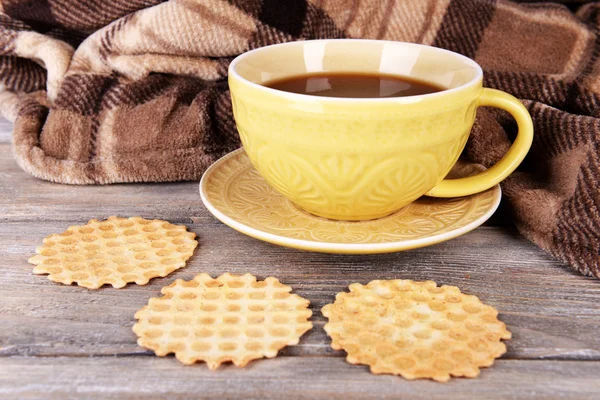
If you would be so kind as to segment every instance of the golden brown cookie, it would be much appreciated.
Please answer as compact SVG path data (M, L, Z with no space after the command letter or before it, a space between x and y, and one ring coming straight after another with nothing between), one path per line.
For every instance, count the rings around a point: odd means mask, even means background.
M370 365L372 373L400 375L407 379L430 378L444 383L452 377L477 377L480 372L479 368L491 366L495 359L506 352L506 345L500 340L512 338L504 323L497 319L498 312L492 307L484 304L475 296L463 294L457 287L444 285L439 287L433 281L417 282L409 280L375 280L365 285L355 283L349 286L350 293L339 293L334 303L323 307L322 312L329 320L324 328L332 340L331 348L346 350L348 363Z
M269 277L262 281L249 274L238 276L227 273L214 279L203 272L190 281L178 280L161 290L162 297L150 299L148 304L134 314L137 321L132 330L139 336L138 345L152 350L159 356L175 353L176 358L184 364L192 364L198 361L205 361L210 369L217 369L221 363L230 361L241 368L254 359L275 357L281 348L298 343L301 336L313 327L309 319L312 313L308 308L309 301L291 292L292 288L281 283L275 278Z
M50 280L68 285L74 282L81 286L91 289L97 289L107 283L118 289L129 283L134 282L139 285L146 285L153 277L163 277L182 267L191 256L198 243L195 239L195 233L187 231L185 226L172 224L161 220L147 220L139 217L121 218L112 216L103 222L93 219L83 226L71 226L63 233L50 235L43 240L43 246L36 248L37 255L30 258L29 262L37 266L32 271L37 274L47 274Z

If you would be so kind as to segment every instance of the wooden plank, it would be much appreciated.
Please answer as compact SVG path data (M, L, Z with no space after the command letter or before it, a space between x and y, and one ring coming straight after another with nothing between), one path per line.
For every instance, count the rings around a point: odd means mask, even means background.
M256 361L241 369L228 365L216 371L209 371L205 365L183 366L172 358L162 359L154 357L98 358L38 358L14 357L0 359L0 395L4 399L59 399L100 398L104 399L165 398L173 399L187 397L217 399L277 399L285 397L291 399L312 399L316 398L339 399L359 398L364 399L492 399L523 398L556 399L561 398L582 399L596 399L600 397L600 362L564 361L531 361L513 360L499 361L491 368L485 369L478 379L455 379L445 384L424 380L410 381L394 376L370 374L366 367L347 364L344 360L319 357L303 358L285 357Z
M514 334L514 339L508 342L508 358L600 359L600 286L595 279L583 277L549 258L546 254L514 232L499 228L483 227L457 239L434 246L403 253L363 256L334 255L302 252L267 244L240 234L213 220L204 212L199 219L202 223L190 224L190 229L200 234L200 247L187 266L168 277L154 280L145 287L132 285L120 290L109 288L93 291L73 286L68 287L48 281L45 277L33 275L27 260L43 237L54 232L60 232L73 222L7 222L0 224L0 248L6 249L0 261L0 320L3 327L0 331L1 355L105 355L146 353L135 344L135 337L131 331L134 312L146 303L149 297L157 296L161 288L177 278L189 279L203 271L215 276L225 272L241 273L250 272L262 278L272 275L291 285L301 295L311 300L314 313L315 329L304 337L300 346L287 349L285 355L342 355L332 351L322 328L324 321L319 310L352 282L367 282L373 279L400 278L421 280L432 279L439 283L456 285L500 310L501 316ZM102 210L110 209L110 204L98 199Z
M179 220L184 216L200 215L204 210L198 195L198 182L122 184L99 186L85 186L59 185L34 178L20 169L13 157L11 146L8 142L2 144L0 127L0 220L67 220L77 216L88 218L109 216L110 214L127 215L134 213L145 215L161 215L172 220ZM486 225L507 226L509 220L502 206ZM107 203L110 204L110 210L104 212Z
M41 221L48 220L58 220L67 221L77 217L87 219L98 217L105 217L115 214L123 216L137 215L152 216L159 215L174 221L194 220L208 216L205 221L218 222L205 212L198 193L198 182L126 184L120 184L100 186L85 186L59 185L32 177L20 169L13 157L10 145L0 143L0 220L26 221L33 220ZM507 219L500 209L487 225L507 226Z
M157 215L174 220L185 218L189 221L191 216L202 215L203 206L200 200L197 182L187 182L163 184L120 184L100 186L83 186L61 185L37 179L22 171L14 159L10 144L0 144L0 221L5 220L19 221L72 220L76 218L88 219L96 217L105 217L115 214L124 216L139 215L151 216ZM210 221L216 222L211 216Z

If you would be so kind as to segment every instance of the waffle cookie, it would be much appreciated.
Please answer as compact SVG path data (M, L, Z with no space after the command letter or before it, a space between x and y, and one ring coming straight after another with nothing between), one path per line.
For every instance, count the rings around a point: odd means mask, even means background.
M271 276L260 282L250 274L239 276L226 273L214 279L203 272L190 281L177 280L160 291L164 296L150 299L148 304L134 314L137 321L132 330L139 336L138 345L152 350L159 356L175 353L176 358L184 364L190 364L204 360L210 369L217 369L221 363L230 361L241 368L254 359L275 357L282 347L297 344L301 336L313 327L308 320L313 313L308 309L309 301L295 294L290 293L292 289Z
M332 340L331 348L346 350L348 363L369 365L372 373L400 375L407 379L428 378L445 383L452 377L477 377L480 372L479 368L491 366L495 359L506 352L506 346L500 339L511 339L511 334L497 318L498 312L492 307L484 304L475 296L463 294L456 286L438 286L433 281L417 282L409 280L376 280L364 285L356 283L349 286L350 292L338 294L334 303L323 306L322 313L329 320L324 329Z
M193 232L187 232L186 227L159 220L147 220L139 217L121 218L113 216L104 221L93 219L83 226L71 226L63 233L50 235L43 240L43 246L36 248L37 255L30 258L29 262L35 265L33 272L37 274L47 274L50 280L68 285L74 282L81 286L91 289L97 289L108 283L117 289L123 287L128 283L134 282L139 285L147 284L153 277L163 277L182 267L191 256L198 243Z

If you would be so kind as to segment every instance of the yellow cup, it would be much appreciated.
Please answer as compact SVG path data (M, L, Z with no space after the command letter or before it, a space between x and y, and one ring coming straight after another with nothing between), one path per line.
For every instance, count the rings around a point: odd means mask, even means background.
M532 143L533 127L530 115L518 99L503 92L482 87L482 68L472 60L459 54L429 46L398 42L370 40L338 39L292 42L259 48L240 55L229 66L229 80L235 120L245 150L254 166L269 184L297 205L311 213L331 219L348 220L374 219L392 213L423 195L438 197L453 197L469 195L491 188L512 173L524 158ZM391 98L334 98L291 93L265 87L270 81L322 71L335 72L383 73L410 77L437 84L447 90L426 95ZM511 148L498 163L486 171L470 177L457 179L444 179L458 159L467 141L478 106L491 106L503 109L512 114L518 125L518 135Z

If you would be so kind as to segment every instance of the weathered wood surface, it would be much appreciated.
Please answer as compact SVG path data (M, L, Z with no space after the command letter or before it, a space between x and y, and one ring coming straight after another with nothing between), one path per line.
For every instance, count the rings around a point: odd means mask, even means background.
M154 398L168 399L187 398L227 399L310 399L321 398L346 400L350 398L367 399L442 399L446 400L475 399L495 399L502 400L528 397L547 400L570 398L581 400L598 398L600 383L598 379L599 362L504 360L499 360L493 367L483 371L478 379L456 379L444 384L427 381L408 381L398 377L370 374L365 366L351 366L340 358L312 357L280 357L270 360L255 361L243 369L224 365L220 370L211 371L200 365L182 366L173 358L162 359L154 357L102 357L80 358L65 357L39 358L16 357L0 360L0 396L9 395L24 399L41 398L79 399Z
M303 252L266 244L233 231L213 218L201 204L195 182L168 184L139 184L84 187L52 184L32 178L20 170L13 159L5 123L0 123L0 334L0 398L63 398L169 396L192 394L250 398L305 397L393 397L402 393L417 398L490 398L549 397L600 398L600 281L581 276L553 259L508 227L485 226L449 242L408 252L370 256L329 255ZM387 278L431 279L440 283L456 285L500 310L500 317L514 334L503 360L476 380L456 380L446 385L429 382L409 382L400 378L372 376L365 367L346 365L342 352L333 352L324 331L320 308L351 283ZM299 346L284 349L281 358L253 363L243 371L228 367L212 373L202 365L184 367L171 358L161 360L136 345L132 329L134 312L176 278L188 279L203 271L215 276L226 271L238 273L250 272L262 278L275 275L313 303L315 329L304 336ZM73 286L63 286L32 274L27 260L46 235L62 231L70 225L112 215L139 215L184 223L200 236L200 246L187 267L142 287L133 285L119 290L111 288L92 291Z

